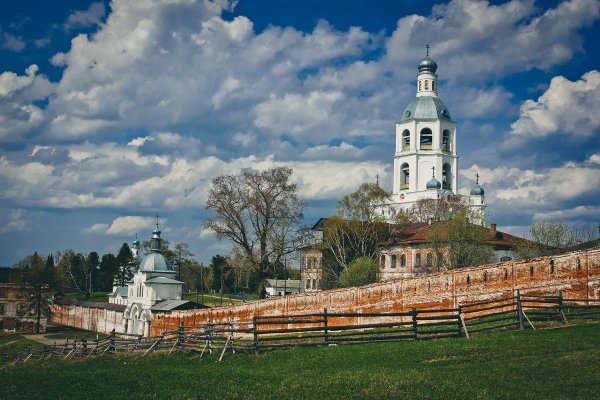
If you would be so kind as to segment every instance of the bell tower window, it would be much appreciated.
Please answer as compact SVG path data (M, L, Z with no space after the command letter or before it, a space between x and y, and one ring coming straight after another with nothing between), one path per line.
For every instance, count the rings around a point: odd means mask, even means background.
M451 179L452 181L451 168L450 164L447 163L443 165L442 174L442 188L448 190L452 190Z
M419 81L418 86L418 90L421 91L422 89L421 81Z
M410 134L409 130L404 130L402 134L402 151L408 151L410 147Z
M420 149L425 150L431 150L432 148L432 139L433 137L431 129L427 128L425 128L421 130L420 137Z
M446 128L443 132L442 137L442 151L449 152L451 151L451 140L450 131L447 129Z
M433 81L431 82L432 90L433 91L435 91L435 81Z
M410 171L408 163L404 163L401 165L400 182L400 189L409 189L409 181Z
M425 80L424 83L424 88L425 90L429 90L429 85L428 80Z

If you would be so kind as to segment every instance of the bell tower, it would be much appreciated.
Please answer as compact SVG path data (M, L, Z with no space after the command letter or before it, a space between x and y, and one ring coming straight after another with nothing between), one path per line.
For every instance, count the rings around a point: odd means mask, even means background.
M449 111L442 99L438 97L438 88L437 63L429 57L429 46L427 46L427 53L418 66L416 98L407 106L402 115L400 121L396 122L396 147L394 157L392 197L392 208L398 210L410 208L418 199L425 198L439 199L457 193L458 179L457 175L458 159L456 144L456 124L452 119ZM440 185L433 184L435 179Z

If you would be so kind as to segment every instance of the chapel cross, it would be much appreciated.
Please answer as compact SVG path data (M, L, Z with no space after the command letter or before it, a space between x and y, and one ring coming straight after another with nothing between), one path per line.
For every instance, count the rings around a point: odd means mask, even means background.
M435 166L433 166L432 169L432 176L435 177Z
M377 173L376 178L376 184L379 185L379 176Z
M476 184L478 184L479 175L477 172L476 177Z
M426 46L426 54L427 58L429 56L429 52L430 46L428 43Z

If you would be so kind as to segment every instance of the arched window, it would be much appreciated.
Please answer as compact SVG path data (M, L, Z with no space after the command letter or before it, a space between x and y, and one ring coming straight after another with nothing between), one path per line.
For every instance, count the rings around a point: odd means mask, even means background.
M420 137L420 149L432 150L432 139L433 137L431 129L427 128L425 128L421 130Z
M401 267L405 267L406 265L406 257L403 253L400 258L400 265Z
M451 183L452 179L451 168L450 164L447 163L443 165L442 174L442 188L448 190L452 190L452 186Z
M470 282L470 277L468 274L466 280L467 285L470 285L471 281Z
M380 266L381 268L385 268L385 255L381 255L380 260Z
M306 289L310 289L310 285L311 281L312 280L308 279L306 281Z
M315 279L312 280L313 289L317 289L317 280Z
M488 278L487 271L484 271L483 277L483 281L486 282L487 282Z
M508 271L506 268L504 271L504 279L505 281L508 280Z
M578 257L576 260L576 266L577 270L580 270L581 269L581 265L580 260Z
M421 262L421 257L420 253L416 253L415 258L415 268L421 267L420 266Z
M402 134L402 151L408 151L410 148L410 134L409 130L404 130Z
M550 274L554 274L555 271L554 260L550 260Z
M443 132L442 137L442 151L450 152L451 150L451 140L450 131L447 129L446 128Z
M393 254L395 255L392 255L391 260L391 268L396 268L397 264L397 255Z
M410 171L408 163L404 163L401 165L400 182L400 189L409 189L409 181Z
M427 255L426 260L428 269L429 268L431 268L433 263L433 257L432 253L428 252Z
M432 86L432 90L435 91L436 90L435 87L435 81L432 81L431 86Z
M437 268L441 270L443 268L444 262L443 254L439 252L436 255L437 264Z
M421 84L421 81L419 81L418 85L418 89L420 92L422 88Z
M428 84L428 80L425 80L424 85L424 89L427 90L428 90L429 86Z
M534 273L534 267L532 266L530 266L530 277L533 277Z

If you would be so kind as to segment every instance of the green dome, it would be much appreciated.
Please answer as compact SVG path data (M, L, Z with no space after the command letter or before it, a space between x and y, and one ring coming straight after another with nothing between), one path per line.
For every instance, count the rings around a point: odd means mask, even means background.
M422 119L439 119L451 121L451 116L445 104L439 97L429 96L424 96L420 97L416 97L406 108L402 116L401 120Z
M437 69L437 63L428 56L425 57L425 58L420 61L418 68L420 73L424 72L428 72L435 73Z
M140 265L140 270L146 272L169 272L174 271L174 269L170 262L161 254L156 252L152 252L146 256L143 260Z
M433 179L433 176L431 180L427 182L426 187L428 190L433 189L441 189L441 183L434 178Z
M479 184L475 184L477 185L471 189L470 194L470 195L477 196L483 196L485 192L484 193L484 189L479 186Z

